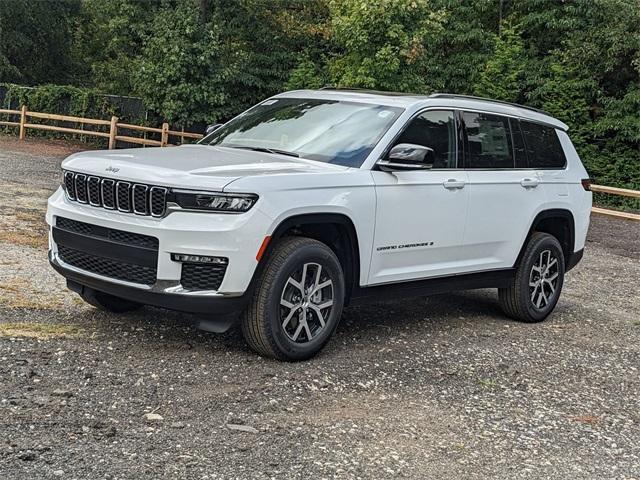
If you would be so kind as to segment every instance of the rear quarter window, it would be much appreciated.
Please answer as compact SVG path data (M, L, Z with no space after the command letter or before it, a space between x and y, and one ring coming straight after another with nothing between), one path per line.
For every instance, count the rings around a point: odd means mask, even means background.
M524 139L529 168L545 169L564 168L566 165L566 158L558 136L554 128L544 125L520 120L521 131Z

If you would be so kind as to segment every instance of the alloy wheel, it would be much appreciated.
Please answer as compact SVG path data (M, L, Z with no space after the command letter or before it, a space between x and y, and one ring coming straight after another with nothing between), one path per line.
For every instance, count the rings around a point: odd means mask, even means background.
M305 343L311 341L326 327L334 302L334 294L333 281L319 263L305 263L302 267L293 273L285 282L280 301L280 321L283 331L294 343Z
M543 250L539 255L538 259L534 263L530 272L529 285L530 298L531 302L536 309L541 310L548 306L556 296L559 278L558 265L558 260L550 250Z

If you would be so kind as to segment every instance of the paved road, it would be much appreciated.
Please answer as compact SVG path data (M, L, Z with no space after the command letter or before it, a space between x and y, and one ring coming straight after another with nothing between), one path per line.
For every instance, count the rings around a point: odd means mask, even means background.
M93 310L64 289L64 282L48 268L42 217L46 195L57 186L57 165L69 146L30 142L25 145L0 136L0 384L0 478L22 479L41 478L372 478L498 478L639 479L640 470L640 225L629 222L594 218L584 260L569 276L555 314L544 324L524 325L507 320L498 309L495 291L481 290L348 309L331 345L318 357L306 363L284 364L259 358L247 349L236 331L219 336L196 331L185 316L150 308L134 314L110 315Z

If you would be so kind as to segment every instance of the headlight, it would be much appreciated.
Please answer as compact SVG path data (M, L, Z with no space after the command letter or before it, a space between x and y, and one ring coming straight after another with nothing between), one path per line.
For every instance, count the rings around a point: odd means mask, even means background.
M173 190L174 200L181 207L187 209L235 213L242 213L247 211L254 205L258 198L256 194L232 194L208 192L198 192L178 190Z

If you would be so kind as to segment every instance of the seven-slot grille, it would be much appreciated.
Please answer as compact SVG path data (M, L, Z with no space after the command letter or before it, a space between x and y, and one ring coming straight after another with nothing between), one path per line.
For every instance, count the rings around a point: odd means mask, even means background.
M64 171L64 186L68 199L97 207L124 212L130 212L140 215L150 215L156 217L164 216L166 209L166 200L168 189L164 187L154 186L87 175L73 172Z

